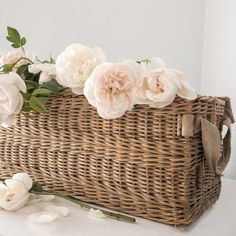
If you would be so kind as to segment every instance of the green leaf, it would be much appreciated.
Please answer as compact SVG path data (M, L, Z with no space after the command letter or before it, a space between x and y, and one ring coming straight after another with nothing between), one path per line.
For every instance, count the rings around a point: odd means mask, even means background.
M43 83L42 87L46 88L51 91L54 95L56 95L61 91L64 89L61 85L60 86L56 80L51 80L49 81L48 81L44 83Z
M37 182L33 182L33 186L31 187L30 191L39 192L43 192L43 188L41 184Z
M15 42L14 39L13 40L10 36L6 36L7 40L13 43Z
M37 97L38 100L44 105L48 102L49 98L50 97Z
M8 34L8 36L6 37L8 41L12 43L11 47L12 46L14 48L18 48L23 47L26 43L26 38L24 37L21 38L21 37L18 31L14 28L8 26L7 28Z
M23 106L21 110L21 112L28 113L32 110L32 108L28 106Z
M35 90L34 90L32 94L33 95L47 95L51 94L51 91L49 89L45 88L39 88Z
M3 64L2 71L2 72L7 73L11 72L14 66L13 64L5 64L4 66Z
M31 94L29 93L22 93L22 96L27 100L31 97ZM25 104L23 105L29 105L27 101L25 101Z
M27 87L27 91L32 89L36 89L40 86L39 85L38 83L31 80L25 80L26 85Z
M25 65L21 65L19 68L18 66L16 73L21 76L28 70L28 64L23 64Z
M19 32L15 29L11 27L8 26L7 28L9 39L8 37L8 39L10 42L9 37L13 43L20 45L21 38Z
M42 104L40 100L36 97L32 96L29 101L30 106L36 111L39 112L43 113L48 112L48 111L44 105L45 104Z
M26 38L24 37L22 38L21 39L21 46L24 46L26 43Z
M21 46L17 44L15 44L15 43L11 45L13 48L20 48Z

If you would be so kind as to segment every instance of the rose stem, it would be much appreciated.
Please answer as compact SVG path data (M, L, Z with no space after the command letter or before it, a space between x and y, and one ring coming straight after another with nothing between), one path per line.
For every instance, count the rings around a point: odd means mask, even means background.
M117 213L115 213L105 210L100 209L96 207L93 207L76 198L68 196L64 196L59 194L49 193L51 192L44 192L46 191L41 192L29 191L32 193L42 195L54 195L65 199L77 204L82 208L90 209L99 210L105 215L109 217L115 218L121 220L123 220L129 222L135 222L136 220L135 218L125 215Z

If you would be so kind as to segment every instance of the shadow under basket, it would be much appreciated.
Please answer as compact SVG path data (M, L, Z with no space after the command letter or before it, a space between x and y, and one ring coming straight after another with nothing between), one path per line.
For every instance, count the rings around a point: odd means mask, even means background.
M70 196L75 196L85 201L95 203L111 209L160 222L177 226L188 226L198 219L201 214L219 198L221 186L221 174L228 162L230 155L230 124L234 122L231 110L229 99L203 96L191 101L177 97L172 104L164 108L158 109L143 105L138 105L119 119L107 120L101 118L83 95L75 95L69 92L63 92L60 96L51 99L48 105L49 113L32 113L35 117L30 119L22 115L18 116L17 125L6 129L0 127L0 178L5 179L18 172L26 172L43 185L46 190ZM229 126L227 133L223 139L221 134L223 125Z

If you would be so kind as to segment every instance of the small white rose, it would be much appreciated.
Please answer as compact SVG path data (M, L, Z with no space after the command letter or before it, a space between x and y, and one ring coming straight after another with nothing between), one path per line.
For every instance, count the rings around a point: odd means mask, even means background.
M82 94L85 82L89 77L95 68L102 63L106 61L106 57L103 51L99 48L91 48L84 46L80 44L72 44L67 47L58 57L56 61L56 65L57 79L58 83L64 86L72 89L75 94Z
M26 186L28 189L29 190L32 188L33 182L30 176L26 173L18 173L14 175L13 175L12 179L18 180L23 182Z
M35 64L29 65L28 69L30 73L36 74L40 72L41 72L40 75L39 80L39 84L43 84L45 82L49 81L53 79L56 79L56 69L55 64L45 63L41 63L39 64Z
M109 63L103 63L94 70L92 74L88 79L85 84L84 93L89 103L93 106L97 108L98 113L102 118L107 119L113 119L118 118L125 114L126 111L132 109L134 104L133 97L133 92L135 81L137 77L137 74L133 67L126 63L119 63L115 64Z
M22 181L14 179L9 179L5 180L5 183L0 183L0 207L6 210L10 211L14 211L19 209L25 205L30 195L27 187Z
M184 98L191 100L195 99L197 97L196 93L189 84L186 79L186 77L183 73L173 69L156 69L149 71L145 71L140 74L139 78L136 82L135 95L137 104L148 104L153 107L161 108L166 106L173 102L176 96L177 95Z
M23 57L25 57L25 53L20 49L15 49L17 50L10 51L7 53L2 55L2 64L12 64L16 62L18 60Z
M36 60L35 59L35 56L27 52L25 52L21 49L15 49L17 50L10 51L7 53L2 55L1 59L0 60L1 65L8 64L12 64L19 60L21 58L27 58L32 61ZM19 61L13 69L13 71L16 71L19 66L29 63L29 61L27 60L23 59Z
M7 74L1 74L0 77L0 125L4 127L7 127L16 123L16 120L15 115L19 113L20 112L23 105L23 97L21 93L21 92L25 93L26 91L26 85L19 75L13 72L11 72Z

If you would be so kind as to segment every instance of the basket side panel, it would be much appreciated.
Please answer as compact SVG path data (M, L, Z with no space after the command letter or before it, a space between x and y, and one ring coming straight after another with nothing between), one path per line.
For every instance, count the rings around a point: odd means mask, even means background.
M203 152L200 132L189 138L178 135L178 114L201 114L218 124L222 113L215 115L212 101L199 100L194 104L178 99L168 107L159 110L150 108L146 106L137 106L134 111L128 113L119 119L111 120L105 120L100 118L95 110L89 105L84 97L67 94L51 101L49 114L37 114L34 120L30 120L20 115L16 128L0 129L0 175L2 179L20 171L28 172L38 181L45 185L48 190L72 196L77 196L84 200L102 205L112 209L121 211L172 225L189 225L199 217L205 209L218 198L220 190L220 178L209 171Z

